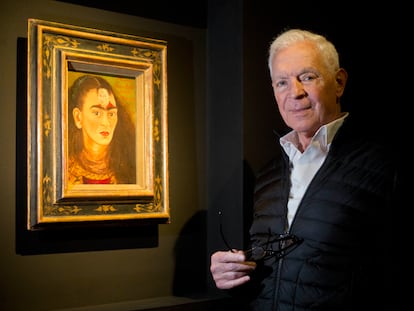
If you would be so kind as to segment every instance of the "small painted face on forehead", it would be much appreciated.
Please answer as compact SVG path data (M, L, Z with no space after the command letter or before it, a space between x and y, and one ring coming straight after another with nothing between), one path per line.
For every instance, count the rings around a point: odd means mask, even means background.
M102 106L104 109L108 109L116 107L116 104L114 100L111 101L111 99L113 99L112 95L110 98L108 90L104 88L100 88L99 90L98 88L98 104Z

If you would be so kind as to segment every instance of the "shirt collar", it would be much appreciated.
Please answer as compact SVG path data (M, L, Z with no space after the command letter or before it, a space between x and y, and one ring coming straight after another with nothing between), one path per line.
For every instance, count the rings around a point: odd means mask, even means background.
M312 138L310 146L315 141L319 141L319 146L323 149L327 151L335 135L345 119L349 114L348 112L344 112L341 117L331 122L320 127L317 131ZM296 149L299 143L298 134L293 130L288 133L280 138L279 142L288 155L292 147Z

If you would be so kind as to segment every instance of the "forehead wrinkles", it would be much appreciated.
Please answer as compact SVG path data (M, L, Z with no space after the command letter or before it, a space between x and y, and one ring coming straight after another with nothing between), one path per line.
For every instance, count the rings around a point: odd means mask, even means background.
M317 49L313 43L307 42L300 42L284 48L278 51L273 60L273 72L274 76L295 75L305 71L317 71L323 66L323 62Z

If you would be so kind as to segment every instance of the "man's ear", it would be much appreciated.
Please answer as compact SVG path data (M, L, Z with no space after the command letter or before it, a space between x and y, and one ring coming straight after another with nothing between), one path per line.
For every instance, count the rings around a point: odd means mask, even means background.
M337 71L336 76L336 80L337 90L336 92L338 97L341 97L344 91L346 84L348 76L348 75L345 69L341 68Z
M79 108L74 108L72 113L74 120L74 122L77 128L80 129L82 128L81 121L81 112Z

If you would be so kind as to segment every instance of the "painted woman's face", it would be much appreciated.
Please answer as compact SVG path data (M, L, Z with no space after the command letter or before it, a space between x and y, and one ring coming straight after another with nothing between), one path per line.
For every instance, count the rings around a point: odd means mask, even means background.
M93 89L88 92L84 98L82 110L75 108L73 114L76 126L83 131L84 146L99 145L109 145L113 137L114 131L116 127L118 119L117 112L117 108L114 96L109 93L107 89L101 88L97 90Z

